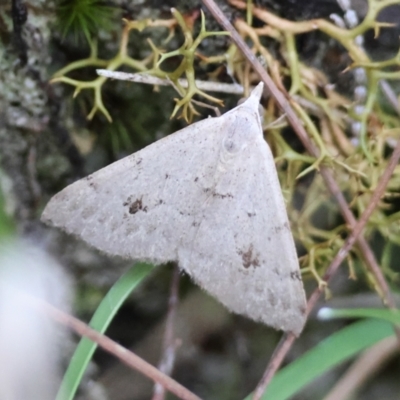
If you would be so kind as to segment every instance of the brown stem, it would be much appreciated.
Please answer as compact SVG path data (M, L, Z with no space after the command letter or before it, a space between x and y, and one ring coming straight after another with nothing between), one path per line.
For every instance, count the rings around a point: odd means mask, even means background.
M253 394L252 400L259 399L262 397L266 390L268 385L279 368L290 349L297 337L292 333L289 332L284 334L276 347L262 378L258 384Z
M28 300L28 304L40 311L44 312L54 320L71 329L81 336L85 336L106 351L112 354L129 367L135 369L155 382L158 383L182 400L201 400L198 396L191 392L183 386L132 352L112 340L106 336L96 331L76 318L64 312L45 302L31 296L26 296Z
M159 364L158 369L167 376L171 375L173 369L175 358L175 353L177 346L177 342L175 338L174 328L176 319L177 307L179 299L178 295L179 289L180 272L178 266L174 265L173 275L172 277L167 316L163 347L163 355ZM152 400L164 400L165 396L165 389L163 385L157 382L154 387Z

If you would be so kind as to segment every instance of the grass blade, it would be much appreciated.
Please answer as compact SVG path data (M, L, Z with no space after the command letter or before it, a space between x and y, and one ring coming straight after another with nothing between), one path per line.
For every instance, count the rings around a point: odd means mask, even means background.
M100 304L90 322L90 326L99 332L104 333L115 315L123 303L129 295L138 285L154 268L151 264L137 263L118 280L109 291ZM56 400L72 400L75 394L86 368L92 357L97 345L86 338L82 338L72 358L64 377L57 395Z
M272 381L262 399L267 400L271 399L278 400L283 400L288 399L302 389L308 384L321 375L337 365L371 346L381 340L393 334L393 327L389 322L373 319L355 323L335 333L317 345L305 354L278 372ZM250 400L252 396L248 396L245 400Z

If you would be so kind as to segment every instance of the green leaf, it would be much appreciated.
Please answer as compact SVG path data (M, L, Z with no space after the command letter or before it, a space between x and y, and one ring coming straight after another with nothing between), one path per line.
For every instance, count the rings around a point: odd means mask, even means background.
M393 335L393 326L387 322L373 319L355 323L333 334L302 356L278 372L273 379L262 399L265 400L285 400L296 394L308 384L321 375L336 366L387 337ZM252 396L248 396L245 400L250 400Z
M98 332L104 333L118 310L129 295L138 285L154 268L151 264L137 263L118 280L109 291L100 304L91 320L89 325ZM86 368L92 357L97 345L86 338L82 338L72 358L64 377L57 395L56 400L72 400L75 394Z

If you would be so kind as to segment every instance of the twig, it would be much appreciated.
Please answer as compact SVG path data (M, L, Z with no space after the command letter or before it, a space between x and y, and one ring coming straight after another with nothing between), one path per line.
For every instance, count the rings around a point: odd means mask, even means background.
M266 390L268 385L277 371L281 365L284 359L291 348L293 344L296 339L296 337L293 333L289 332L284 334L276 347L262 378L258 384L253 394L252 400L260 399Z
M32 296L25 296L29 299L29 304L38 310L44 312L56 321L71 329L81 336L85 336L106 351L112 354L129 367L135 369L155 382L160 384L165 388L182 400L201 400L200 398L180 384L132 352L112 340L106 336L96 331L76 318L58 309L51 305Z
M173 275L172 277L168 308L168 316L167 314L165 333L163 347L163 355L159 364L158 369L167 376L171 375L174 366L176 349L179 344L175 338L174 328L176 320L177 307L179 299L179 288L180 272L178 266L174 265ZM152 400L163 400L165 397L165 390L164 386L157 382L154 387Z
M339 380L324 399L325 400L345 400L351 398L353 398L358 388L370 379L377 373L394 357L398 356L396 349L398 346L396 338L392 336L381 341L363 353L352 365L347 371L345 376Z
M163 86L170 86L171 82L167 79L163 79L143 73L127 73L119 71L112 71L105 69L97 69L96 71L98 75L113 79L124 80L147 84ZM241 95L244 93L244 89L241 85L217 82L194 80L198 89L206 91L218 92ZM185 79L178 79L178 83L184 88L188 88L188 81Z
M239 34L217 6L213 0L203 0L203 2L220 25L226 30L230 32L233 40L237 46L252 65L254 69L259 75L284 113L308 152L318 158L318 151L309 138L301 123L283 94L281 93L257 58L251 51ZM339 187L335 181L331 172L328 168L321 166L320 171L328 188L338 203L343 216L352 229L357 228L356 235L352 233L349 239L353 243L357 240L368 267L374 276L380 288L386 302L392 309L396 306L386 281L376 261L373 253L365 239L359 236L369 216L378 203L371 201L369 207L369 214L366 219L362 218L358 224L348 205ZM279 346L276 350L262 379L257 387L253 399L260 399L270 381L293 343L295 338L290 334L285 334ZM389 168L397 164L400 153L400 147L397 155L397 147L393 154L388 167L384 175L389 177L393 171ZM321 292L317 289L310 298L309 303L308 311L313 307ZM387 182L386 180L383 186L382 179L375 193L380 198L386 186ZM338 252L338 256L342 257L342 252ZM328 272L329 279L333 275Z

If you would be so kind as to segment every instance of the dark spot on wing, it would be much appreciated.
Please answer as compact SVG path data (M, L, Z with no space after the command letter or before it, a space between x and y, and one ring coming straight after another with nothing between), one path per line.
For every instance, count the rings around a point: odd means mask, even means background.
M247 212L248 217L253 217L257 214L255 212L251 213L252 212Z
M213 189L209 188L204 188L203 190L205 194L211 193L211 196L215 198L225 199L226 198L234 198L234 196L230 193L223 194L221 193L215 192Z
M168 179L169 178L169 174L165 174L165 179Z
M292 280L296 280L301 281L301 275L300 271L296 270L297 271L293 271L290 273L290 277Z
M142 159L140 158L136 161L136 165L140 165L142 161Z
M280 226L276 226L273 228L276 234L277 232L277 234L284 230L289 230L290 232L290 227L288 223L289 222L285 222L284 224Z
M123 203L124 206L128 206L129 208L129 213L131 214L135 214L139 211L147 212L147 207L145 206L143 206L142 198L136 200L132 202L130 197L129 197L126 202Z
M223 199L228 198L233 198L233 195L229 193L225 194L221 194L219 193L215 192L211 195L214 197Z
M251 244L248 249L239 251L238 254L242 256L242 259L243 267L247 269L251 267L251 266L256 267L260 266L260 262L257 255L254 254L253 246Z
M231 139L227 139L229 140L226 140L224 144L227 151L229 152L233 152L235 149L235 142Z
M89 186L90 187L94 189L98 189L97 188L93 180L93 175L90 175L85 178Z
M199 178L197 176L194 180L194 182L197 182Z

